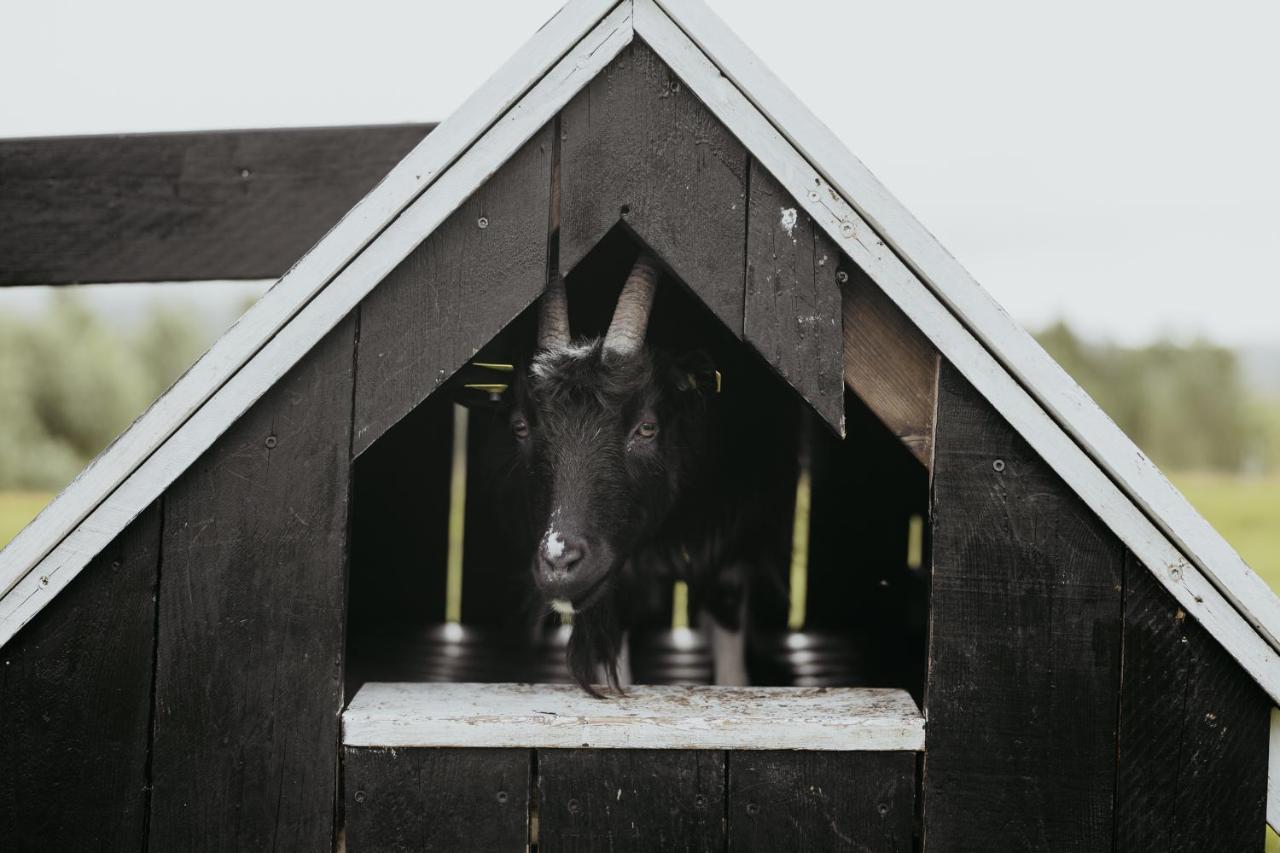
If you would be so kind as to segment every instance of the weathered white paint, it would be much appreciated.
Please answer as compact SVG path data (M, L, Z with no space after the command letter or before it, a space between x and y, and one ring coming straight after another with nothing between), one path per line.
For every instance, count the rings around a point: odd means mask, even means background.
M794 229L798 220L798 211L794 208L784 208L780 210L780 225L794 241Z
M416 148L355 211L349 214L167 393L61 495L31 526L0 554L0 645L4 644L239 417L350 312L371 289L528 140L632 40L631 5L575 0L460 110L427 138L428 157ZM391 209L398 200L409 203L396 217ZM577 16L590 16L596 27L583 27ZM342 270L326 284L325 276L336 266ZM359 234L362 244L352 249L348 244ZM567 12L576 17L572 24L564 22ZM428 176L435 181L421 193Z
M1272 708L1269 744L1268 779L1267 822L1274 831L1280 834L1280 707Z
M1280 650L1280 599L1094 402L1046 352L1003 309L816 116L797 98L701 0L637 0L637 28L648 42L656 29L649 7L660 8L679 31L712 59L717 69L807 162L814 165L835 193L848 201L881 241L896 254L1029 395L1084 450L1085 462L1098 466L1192 564L1274 649ZM1147 563L1158 574L1175 568L1165 562ZM986 395L1003 410L1003 398ZM1064 460L1045 456L1058 469Z
M343 738L347 746L388 747L479 747L684 749L870 751L923 750L925 722L907 693L901 690L870 688L761 688L636 686L624 696L596 700L572 685L370 683L361 688L343 715Z
M1175 597L1217 639L1273 698L1280 702L1280 656L1267 639L1182 553L1024 386L942 300L894 253L821 171L811 164L735 83L733 76L711 60L663 9L705 9L694 0L635 0L635 30L804 208L816 224L865 271L932 342L1000 412ZM704 28L728 29L709 12L696 23ZM796 102L792 117L807 110Z

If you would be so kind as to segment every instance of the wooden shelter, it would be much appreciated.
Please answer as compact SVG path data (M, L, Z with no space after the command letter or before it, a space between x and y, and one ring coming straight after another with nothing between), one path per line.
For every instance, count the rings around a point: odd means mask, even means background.
M1280 698L1280 601L1081 390L699 0L573 0L454 114L420 141L215 345L0 554L0 834L20 849L537 849L1260 850L1265 819L1280 825L1280 796L1267 801L1269 715ZM442 550L449 497L449 410L477 353L519 354L548 275L566 274L573 308L587 317L642 246L668 270L653 326L708 344L752 392L800 400L829 428L814 459L814 529L826 566L812 575L814 619L866 628L872 687L832 691L785 688L637 688L629 699L591 700L560 686L406 684L350 677L354 644L373 642L382 622L411 618L444 569L417 570ZM80 266L38 252L32 239L0 245L0 277L12 282L217 277L218 256L199 264L182 242L202 239L178 226L137 255L96 244ZM241 276L276 268L285 250L255 253L244 198L214 190ZM500 611L501 578L479 565L471 624ZM217 188L258 175L210 147ZM913 518L923 520L924 557L907 560Z

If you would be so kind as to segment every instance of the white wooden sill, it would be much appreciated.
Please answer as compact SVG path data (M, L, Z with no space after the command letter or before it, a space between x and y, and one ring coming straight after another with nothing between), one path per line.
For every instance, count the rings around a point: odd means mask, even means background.
M875 688L765 688L634 686L622 697L596 699L569 685L370 683L362 686L343 715L344 744L353 747L438 747L583 748L862 751L921 751L924 747L924 719L906 691Z

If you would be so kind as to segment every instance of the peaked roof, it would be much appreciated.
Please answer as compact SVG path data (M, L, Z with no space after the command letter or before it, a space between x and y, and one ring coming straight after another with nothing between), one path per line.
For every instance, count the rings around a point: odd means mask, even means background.
M423 240L635 38L643 39L803 207L810 217L889 297L1174 595L1275 699L1280 702L1280 600L1062 369L995 302L942 246L699 0L572 0L446 121L420 143L161 398L87 468L0 554L0 646L8 640Z

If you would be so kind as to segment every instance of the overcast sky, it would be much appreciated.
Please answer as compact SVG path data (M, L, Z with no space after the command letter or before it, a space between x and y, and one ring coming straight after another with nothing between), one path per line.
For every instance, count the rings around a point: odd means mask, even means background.
M1086 0L1053 4L1008 0L874 3L861 0L710 0L712 6L1015 316L1033 327L1062 315L1090 333L1136 342L1163 333L1208 335L1227 343L1280 343L1280 94L1280 4L1273 0L1221 0L1212 4L1159 0ZM133 0L5 0L0 6L0 136L378 123L442 119L559 7L559 0L496 0L316 2Z

